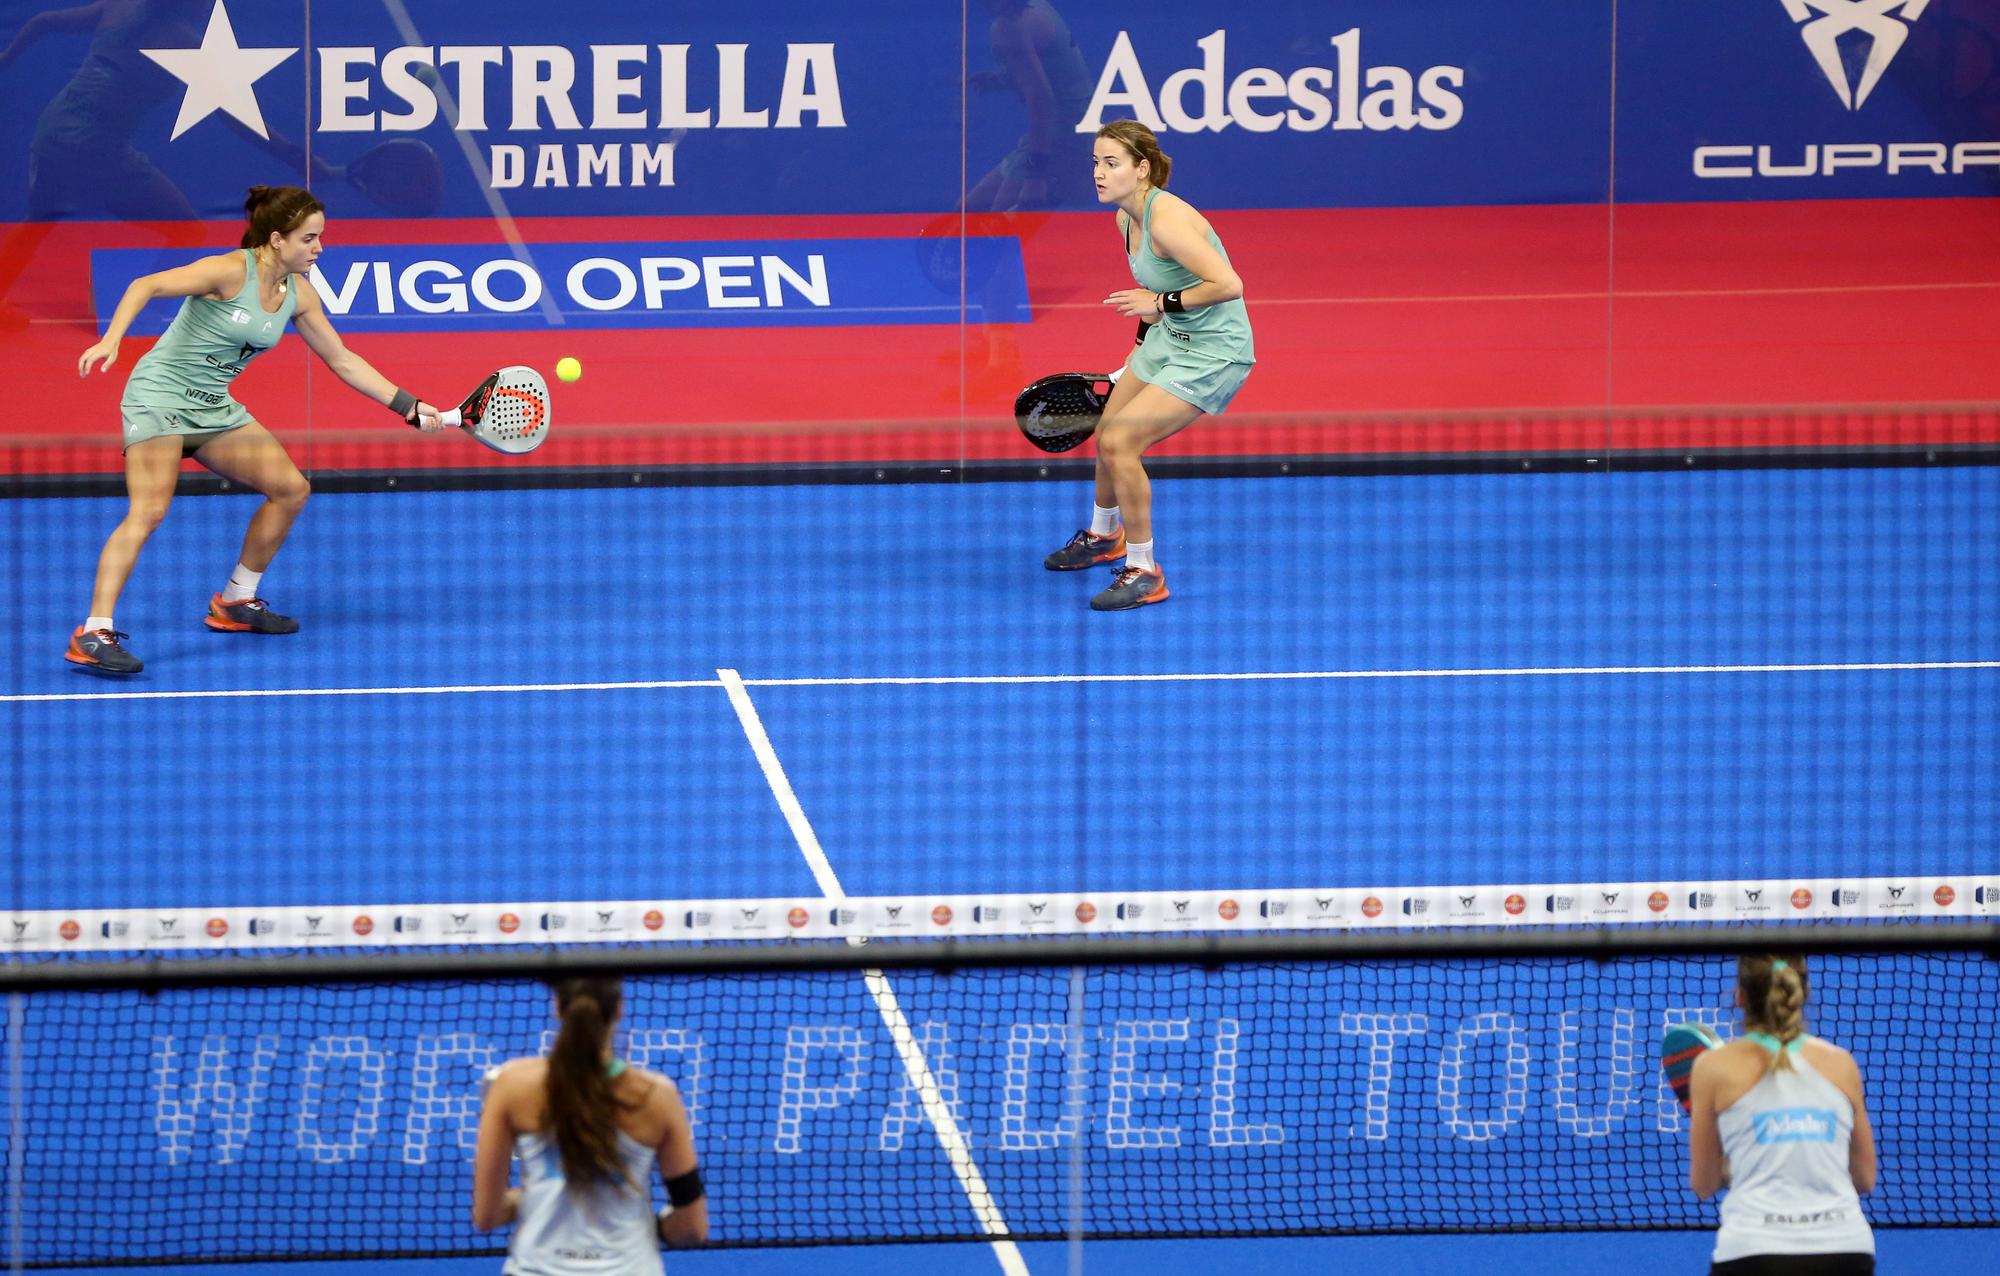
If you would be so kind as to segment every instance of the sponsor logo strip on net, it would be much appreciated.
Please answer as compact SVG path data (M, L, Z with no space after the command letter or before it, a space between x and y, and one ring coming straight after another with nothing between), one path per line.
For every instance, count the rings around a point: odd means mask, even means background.
M1645 925L1661 923L2000 917L2000 879L1880 877L1738 881L1359 887L1283 890L1127 892L720 900L398 904L271 908L52 910L0 913L0 952L175 951L855 938L896 938L1394 929L1481 926Z

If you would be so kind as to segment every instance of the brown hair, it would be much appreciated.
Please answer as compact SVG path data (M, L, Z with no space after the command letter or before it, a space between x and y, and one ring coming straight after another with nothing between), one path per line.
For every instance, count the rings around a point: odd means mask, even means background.
M553 984L561 1026L548 1060L546 1101L550 1129L559 1152L566 1180L576 1184L628 1178L616 1145L618 1107L604 1059L612 1025L620 1011L623 990L617 977L569 977Z
M1789 1053L1783 1048L1803 1034L1803 1010L1809 991L1805 958L1798 955L1753 954L1739 957L1738 984L1748 1028L1766 1032L1778 1039L1781 1047L1773 1064L1776 1069L1790 1069Z
M1157 137L1150 128L1136 120L1125 119L1108 122L1097 131L1096 138L1109 138L1119 143L1137 160L1144 160L1149 166L1148 183L1158 189L1166 189L1171 169L1171 159L1161 150Z
M256 249L268 245L271 234L289 235L308 217L314 213L325 214L324 206L307 190L298 187L257 185L249 188L245 206L247 223L242 239L241 247Z

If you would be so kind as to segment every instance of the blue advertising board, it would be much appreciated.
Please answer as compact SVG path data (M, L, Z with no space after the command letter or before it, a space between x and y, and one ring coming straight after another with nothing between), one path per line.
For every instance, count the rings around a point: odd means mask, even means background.
M1148 122L1176 162L1175 187L1203 208L1599 203L1619 199L1663 200L1992 194L2000 175L2000 8L1987 0L1339 0L1280 0L1235 12L1195 0L1155 0L1143 14L1105 0L836 7L786 0L699 7L644 0L580 16L523 0L492 0L474 10L436 0L314 7L229 0L155 0L86 19L16 11L0 124L26 180L0 189L0 220L231 217L249 183L291 181L336 191L341 216L521 216L934 213L958 208L1087 207L1090 134L1103 121L1131 116Z

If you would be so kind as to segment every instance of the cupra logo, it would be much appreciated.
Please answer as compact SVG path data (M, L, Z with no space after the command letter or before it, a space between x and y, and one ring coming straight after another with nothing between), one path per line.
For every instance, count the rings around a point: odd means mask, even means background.
M1857 110L1864 103L1908 37L1908 24L1917 21L1931 0L1781 0L1794 23L1802 23L1799 34L1842 101L1850 110ZM1838 46L1839 37L1857 31L1865 33L1872 41L1857 84L1851 83Z

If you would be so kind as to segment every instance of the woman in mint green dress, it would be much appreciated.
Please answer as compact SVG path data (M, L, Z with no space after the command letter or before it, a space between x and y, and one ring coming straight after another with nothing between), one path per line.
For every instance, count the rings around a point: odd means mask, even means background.
M296 633L298 622L273 612L258 595L258 584L309 496L309 485L280 442L229 393L229 386L251 361L276 345L289 321L337 378L423 431L444 429L437 409L401 389L342 344L307 276L323 247L324 207L306 189L259 186L250 188L242 248L138 279L127 288L104 333L79 359L79 376L112 368L122 337L150 299L184 298L170 329L134 366L121 401L128 511L101 551L89 615L71 636L65 658L97 673L132 674L143 668L114 626L113 611L141 549L170 506L183 456L191 455L212 471L265 496L249 525L237 565L223 591L210 597L204 624L217 632L268 634Z
M1093 148L1093 173L1099 202L1116 205L1115 222L1137 287L1112 293L1104 303L1144 323L1143 334L1106 404L1096 433L1097 459L1092 523L1044 561L1050 570L1076 570L1124 559L1109 587L1092 598L1096 610L1126 610L1166 600L1169 590L1154 555L1150 482L1143 463L1144 452L1207 413L1221 414L1241 387L1254 362L1254 345L1240 280L1211 224L1190 204L1166 191L1171 164L1151 130L1137 121L1120 120L1100 128Z

